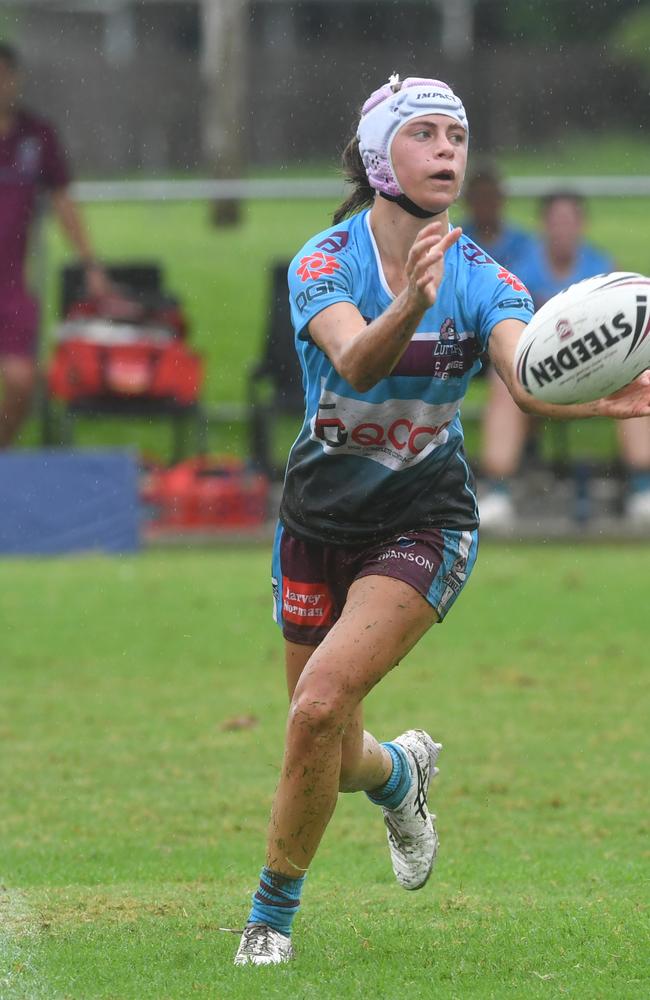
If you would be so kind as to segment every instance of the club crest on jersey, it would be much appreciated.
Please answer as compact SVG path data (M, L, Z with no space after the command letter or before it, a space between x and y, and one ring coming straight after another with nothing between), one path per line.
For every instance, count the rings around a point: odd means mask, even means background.
M447 317L442 323L440 329L440 339L447 341L458 341L458 336L454 321L452 317Z
M301 258L297 270L297 274L301 279L302 282L319 278L323 276L330 276L340 269L340 263L335 257L322 251L316 251Z
M509 285L517 292L528 292L528 290L522 281L504 267L501 267L497 275L497 278Z

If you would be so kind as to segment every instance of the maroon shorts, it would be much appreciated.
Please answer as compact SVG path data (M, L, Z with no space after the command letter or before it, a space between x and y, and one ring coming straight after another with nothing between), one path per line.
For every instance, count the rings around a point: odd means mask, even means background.
M18 292L14 290L4 297L0 291L0 356L17 355L32 358L36 356L38 341L39 310L37 302L25 292Z
M476 559L479 532L448 529L426 529L406 532L383 542L353 546L330 545L303 540L291 535L280 522L275 535L272 572L274 600L274 617L287 640L299 644L318 645L341 616L350 586L355 580L368 576L383 576L401 580L411 586L429 602L442 620L467 581Z

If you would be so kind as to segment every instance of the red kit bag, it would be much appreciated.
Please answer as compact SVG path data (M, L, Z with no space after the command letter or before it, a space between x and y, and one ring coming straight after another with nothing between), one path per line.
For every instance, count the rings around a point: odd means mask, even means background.
M266 520L269 495L269 480L264 474L250 469L242 460L236 458L199 456L182 462L168 469L154 469L149 472L142 490L142 499L151 514L150 527L155 528L198 529L251 527L262 524Z
M70 402L96 397L143 398L171 401L180 405L190 405L198 400L203 379L203 366L200 356L186 347L184 343L173 339L164 344L145 341L119 344L101 344L88 340L71 338L58 343L50 363L48 381L51 396Z
M99 301L75 303L56 332L56 344L48 371L50 395L68 402L106 398L167 400L180 405L189 405L197 401L203 381L203 365L200 356L185 344L187 325L179 308L172 299L160 299L146 305L118 296Z

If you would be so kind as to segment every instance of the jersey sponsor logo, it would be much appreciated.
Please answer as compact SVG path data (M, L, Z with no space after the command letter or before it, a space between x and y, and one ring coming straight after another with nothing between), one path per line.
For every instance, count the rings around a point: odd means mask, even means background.
M330 279L325 279L315 282L300 290L295 299L297 307L301 314L306 310L312 301L326 295L334 293L338 290L345 292L347 291L343 285Z
M400 471L418 464L435 450L447 442L449 435L447 428L458 411L460 400L442 404L430 404L418 399L390 399L381 403L372 403L343 396L329 390L323 390L317 412L311 420L311 439L319 443L327 455L354 455L372 460L394 471Z
M284 620L299 625L303 625L311 627L329 624L332 618L333 602L331 591L325 583L315 583L299 581L294 581L286 577L283 579L282 613Z
M416 565L421 568L425 568L431 574L435 573L437 569L436 563L432 560L419 553L409 550L391 548L384 551L378 556L378 561L396 560L397 561L402 560Z
M325 276L330 276L340 269L340 262L333 256L322 251L316 251L301 258L297 272L302 282L319 278Z
M407 536L400 536L397 540L397 544L404 548L411 547L416 545L416 539L410 538Z
M316 245L318 249L322 250L329 254L334 254L339 252L345 248L349 240L349 233L346 229L332 233Z
M460 537L458 554L442 582L445 588L439 602L439 608L444 611L451 601L458 596L467 580L467 572L468 562L472 541L472 533L463 530Z
M510 297L499 301L496 306L500 309L523 309L531 313L534 313L534 306L532 302L529 298L524 298Z
M279 586L278 579L272 576L271 578L273 601L273 621L277 623L278 621L278 616L277 612L279 601Z
M521 280L505 268L501 267L497 275L498 279L511 286L515 291L528 293L528 290Z
M466 261L472 266L476 265L495 264L496 262L484 251L480 247L470 241L460 243L461 250Z

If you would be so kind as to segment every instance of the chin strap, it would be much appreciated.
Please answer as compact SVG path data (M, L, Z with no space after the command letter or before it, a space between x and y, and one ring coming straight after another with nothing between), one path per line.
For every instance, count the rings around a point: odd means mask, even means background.
M423 209L410 199L403 193L397 196L390 195L381 191L379 193L381 197L391 202L395 203L409 214L417 218L423 219L432 218L443 213L445 209L435 212L431 212Z

